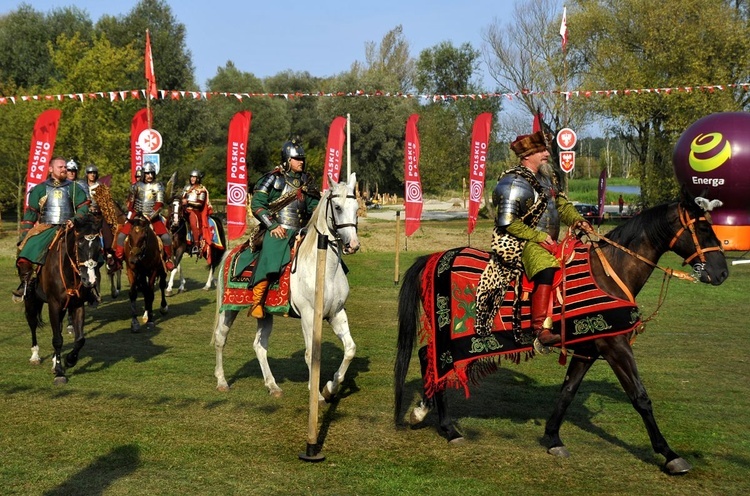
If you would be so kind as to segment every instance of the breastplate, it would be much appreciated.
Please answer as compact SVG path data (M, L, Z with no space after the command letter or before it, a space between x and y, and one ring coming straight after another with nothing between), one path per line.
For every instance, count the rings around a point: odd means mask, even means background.
M206 199L206 190L203 188L191 188L187 194L187 198L188 206L192 208L200 209L204 206Z
M41 218L41 222L47 224L61 225L74 216L73 204L70 195L70 188L74 185L69 181L64 181L62 184L56 187L48 183L46 186L46 200Z
M164 199L164 192L160 183L139 183L138 182L134 200L134 209L137 213L141 213L150 218L154 211L154 207L157 202L163 203Z
M306 211L306 205L304 201L304 197L301 199L298 197L280 210L276 216L277 222L286 228L300 229L306 224L309 219L309 215ZM281 196L297 189L302 185L300 178L296 178L284 175L284 182Z

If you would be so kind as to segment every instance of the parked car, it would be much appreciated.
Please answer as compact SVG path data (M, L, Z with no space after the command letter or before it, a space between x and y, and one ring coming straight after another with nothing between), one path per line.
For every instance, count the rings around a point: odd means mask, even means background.
M594 220L599 221L599 209L598 205L588 204L575 204L574 206L579 213L587 220L591 222Z

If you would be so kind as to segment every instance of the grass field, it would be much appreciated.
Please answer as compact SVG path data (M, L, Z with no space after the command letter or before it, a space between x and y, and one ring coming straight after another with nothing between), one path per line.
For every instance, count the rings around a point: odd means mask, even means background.
M750 376L747 301L750 290L750 265L730 266L730 278L719 288L673 280L661 310L634 344L639 369L652 400L657 420L672 447L695 467L686 476L670 477L661 471L662 458L653 454L645 429L606 363L595 364L583 385L560 432L573 456L564 460L549 456L539 442L565 372L554 355L504 367L472 389L468 401L459 390L450 393L452 411L468 441L451 446L436 433L434 413L422 429L394 428L392 371L396 340L397 293L393 250L374 247L375 240L392 238L393 222L364 221L360 225L362 252L346 259L352 288L347 308L357 350L339 399L320 410L320 435L326 460L312 465L297 459L306 446L308 391L302 337L297 320L277 319L268 359L285 397L276 400L266 393L252 347L255 322L241 314L230 335L225 353L225 368L232 390L222 394L215 389L213 348L210 343L215 307L215 293L201 291L207 269L191 261L184 262L189 291L169 298L169 314L158 320L156 332L132 334L129 329L129 306L126 294L86 313L87 340L77 366L69 370L70 383L61 387L52 385L50 327L40 330L42 366L30 366L30 336L20 305L10 304L10 291L17 285L11 242L5 239L0 260L0 293L8 302L0 307L0 360L6 368L0 376L0 493L17 495L146 495L309 494L313 495L512 494L746 494L750 488ZM426 222L399 258L400 274L424 251L453 247L465 231L465 221ZM342 358L341 346L324 323L321 382L329 379ZM663 276L656 272L638 299L645 315L651 314L657 303ZM406 385L416 401L420 380L415 356ZM664 265L681 267L677 257L665 256ZM483 220L476 230L489 229ZM72 338L66 334L66 352Z

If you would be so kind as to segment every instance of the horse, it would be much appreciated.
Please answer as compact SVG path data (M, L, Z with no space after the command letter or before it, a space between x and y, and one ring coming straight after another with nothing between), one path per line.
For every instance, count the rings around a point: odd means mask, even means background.
M182 274L181 265L182 258L188 249L188 224L185 219L184 212L180 197L174 197L169 209L167 222L172 241L173 256L175 263L175 268L170 272L166 290L167 296L172 296L175 277L177 277L180 283L177 289L177 294L186 290L186 282ZM214 275L226 251L226 238L221 219L211 214L209 218L213 220L217 235L221 246L209 242L208 264L209 268L208 278L202 290L211 290L215 279ZM192 257L192 253L188 255Z
M55 376L54 384L65 384L68 380L65 374L65 368L75 366L78 360L79 354L85 343L85 338L83 329L85 314L85 303L92 299L98 279L97 264L101 255L102 246L99 234L100 226L92 216L88 215L81 219L76 220L73 227L62 227L50 246L44 264L38 270L37 277L30 282L25 298L25 316L31 332L32 342L32 355L29 361L37 366L41 362L37 340L36 329L43 323L41 314L44 303L48 305L49 320L52 330L52 342L54 350L52 360L52 370ZM61 357L63 342L62 326L67 311L73 315L72 321L74 336L73 348L65 357L64 366Z
M292 261L289 292L290 308L300 316L306 349L305 360L310 371L316 285L317 246L321 237L328 238L328 247L326 251L323 317L330 323L334 333L341 341L344 348L343 360L333 377L319 394L319 401L331 401L339 391L349 365L355 355L356 347L350 333L347 314L344 307L349 291L349 284L341 259L342 254L354 254L360 247L357 234L357 217L358 203L355 196L356 174L351 174L347 183L332 183L331 189L324 193L306 228L307 234L299 245L296 256ZM240 305L229 309L222 307L231 255L227 254L219 267L217 287L217 304L212 342L215 346L216 358L215 376L217 380L217 390L229 391L223 368L223 350L230 329L240 311ZM281 397L284 393L277 384L268 364L267 355L269 338L273 328L273 316L267 311L266 316L257 322L257 330L253 346L260 365L266 387L272 396ZM250 307L250 301L243 308Z
M712 285L721 285L728 276L727 265L721 245L712 228L708 211L716 204L701 198L683 196L680 201L654 207L632 218L592 244L589 270L599 288L608 294L635 304L635 297L648 280L661 256L668 251L673 251L694 267L694 278ZM685 473L693 467L672 450L657 426L649 397L638 373L630 339L633 332L576 343L556 405L546 424L543 441L550 454L564 457L571 456L558 434L565 414L588 370L599 357L603 357L611 367L635 409L642 417L654 451L664 456L666 472L670 474ZM398 348L394 371L394 421L399 425L404 384L418 329L419 308L435 296L434 287L426 288L423 272L430 259L439 253L421 257L406 271L399 296L398 313ZM430 408L436 406L439 419L439 432L451 442L463 439L449 415L444 385L423 392L421 400L411 413L410 423L415 424L423 421ZM425 346L419 352L423 381L430 356ZM435 335L433 329L426 329L428 340ZM598 317L589 312L589 323ZM445 311L445 307L435 304L436 309ZM599 250L603 256L592 254ZM493 336L506 332L492 332Z
M153 304L155 296L154 285L158 278L161 295L160 310L161 315L168 313L168 306L165 295L166 279L165 269L161 254L161 242L151 226L151 221L141 214L130 220L132 227L124 243L124 256L130 288L129 293L131 312L131 332L137 332L141 329L137 316L136 300L139 290L143 295L146 317L147 330L153 330L155 326L153 312Z

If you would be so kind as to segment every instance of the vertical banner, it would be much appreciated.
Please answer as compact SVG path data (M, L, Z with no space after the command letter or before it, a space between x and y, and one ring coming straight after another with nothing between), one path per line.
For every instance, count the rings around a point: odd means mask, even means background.
M567 17L566 8L564 6L563 13L559 33L561 37L562 50L564 53L568 40Z
M343 147L345 140L345 134L346 118L339 116L333 120L329 130L323 174L322 191L328 190L328 175L331 174L333 182L338 182L342 163Z
M139 169L143 166L144 151L143 150L138 143L138 139L141 132L149 128L150 114L150 108L146 108L138 111L132 120L131 125L131 133L130 137L131 149L131 184L135 182L136 172Z
M419 174L420 143L418 134L417 123L419 118L419 114L412 114L408 119L406 127L405 149L404 153L405 157L404 177L405 185L405 234L407 237L414 233L420 226L423 202L420 173Z
M157 98L157 87L155 77L149 30L146 30L146 37L145 60L144 64L145 68L145 76L147 83L146 94L147 98Z
M230 121L228 136L226 182L227 186L226 190L228 238L230 240L238 239L244 235L246 229L247 215L247 192L248 186L247 163L247 147L252 115L250 111L245 110L236 113Z
M468 234L473 233L477 218L483 193L485 177L488 142L490 133L492 113L483 113L476 117L473 127L471 147L470 164L470 197L468 213Z
M33 129L28 162L26 180L26 187L24 207L28 207L28 194L32 188L46 180L48 173L49 162L53 154L61 113L60 109L48 109L38 116Z
M537 132L542 131L542 123L543 117L542 113L538 110L536 114L534 116L532 127L532 133L536 133Z
M599 213L598 224L601 225L603 221L604 215L604 210L606 191L606 180L607 172L606 168L601 171L599 179L598 188L598 199Z

